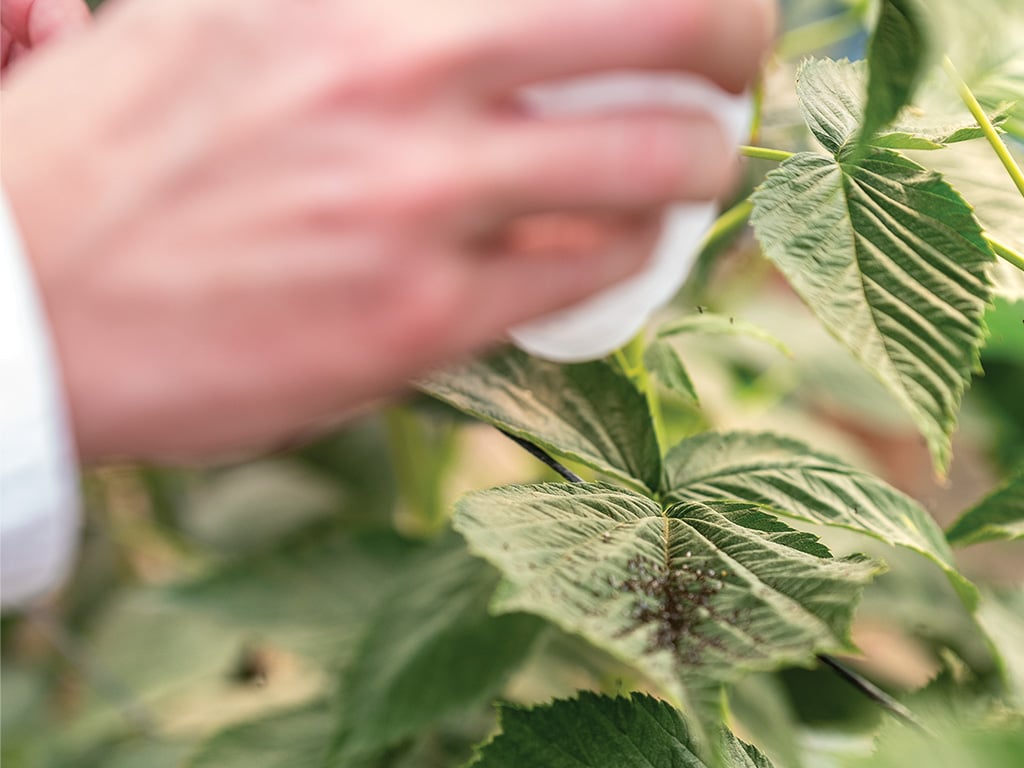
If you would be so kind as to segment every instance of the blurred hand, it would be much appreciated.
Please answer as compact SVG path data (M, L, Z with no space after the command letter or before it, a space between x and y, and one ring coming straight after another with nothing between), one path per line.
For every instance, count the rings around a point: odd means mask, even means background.
M51 323L79 450L85 461L118 456L193 458L272 445L397 389L413 374L491 343L509 326L572 302L640 268L657 234L660 211L671 201L714 197L732 178L732 152L713 121L700 114L640 113L540 120L517 107L513 94L525 84L615 69L693 70L736 92L755 78L773 30L771 0L434 0L126 0L105 6L88 32L66 37L5 75L3 105L4 185L21 226ZM4 2L4 33L20 47L31 46L45 7L78 7L77 2ZM8 6L22 11L8 28Z

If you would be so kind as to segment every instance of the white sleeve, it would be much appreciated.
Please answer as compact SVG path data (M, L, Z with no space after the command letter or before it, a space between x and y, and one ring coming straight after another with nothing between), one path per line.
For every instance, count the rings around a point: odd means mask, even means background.
M27 258L6 199L0 192L0 605L4 610L23 605L59 586L69 572L77 542L80 517L75 457L52 348Z

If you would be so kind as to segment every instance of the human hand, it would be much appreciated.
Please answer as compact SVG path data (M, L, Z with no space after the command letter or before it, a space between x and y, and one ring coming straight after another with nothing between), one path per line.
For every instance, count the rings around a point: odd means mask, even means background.
M526 84L609 70L694 71L735 92L755 78L773 28L771 0L522 0L499 2L388 0L127 0L107 7L90 30L25 61L5 83L3 181L31 255L60 360L78 449L85 461L117 456L194 458L273 444L368 403L429 367L483 347L512 325L575 301L639 268L657 235L660 210L675 200L713 198L732 178L732 153L716 124L704 114L657 111L541 119L518 108L514 94Z
M83 0L0 0L0 68L6 69L8 65L22 57L28 52L55 38L84 26L89 18L89 10Z

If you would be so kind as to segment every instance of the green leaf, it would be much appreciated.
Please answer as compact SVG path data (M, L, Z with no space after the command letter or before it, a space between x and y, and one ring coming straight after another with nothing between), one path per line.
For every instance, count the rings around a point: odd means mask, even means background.
M929 0L930 9L947 38L942 45L975 95L986 109L992 109L1002 104L1010 104L1011 121L1006 127L1019 138L1024 137L1024 60L1024 5L1017 0L973 0L969 3L958 0Z
M496 565L505 577L492 602L498 612L526 611L543 616L564 629L580 635L646 675L674 702L706 722L707 709L694 710L695 702L705 703L709 690L750 670L774 668L785 663L810 663L815 652L847 648L849 623L862 587L880 567L861 556L835 561L813 535L797 532L749 505L684 503L663 508L647 497L601 484L548 484L532 486L510 486L466 495L457 506L455 524L475 552Z
M474 716L438 731L431 731L377 756L338 760L327 755L337 713L328 699L322 699L304 706L285 710L226 729L214 734L182 765L186 768L451 768L464 763L472 755L472 747L493 728L493 720L487 712L484 717Z
M933 171L939 172L965 199L973 208L976 216L988 234L1018 253L1024 253L1024 200L987 141L977 140L957 146L955 151L935 153L914 153L911 158ZM1024 272L1000 258L993 273L996 294L1011 300L1024 300ZM1015 145L1010 142L1009 147L1019 165L1024 163L1024 153L1015 150Z
M471 765L475 768L636 768L666 767L681 768L706 768L710 765L702 759L688 725L681 715L667 703L643 694L612 698L581 691L577 699L556 701L549 705L528 709L506 705L501 708L502 732L481 748L479 756ZM723 763L731 768L771 768L769 761L755 748L742 742L728 732L724 732Z
M662 339L658 339L647 345L644 354L644 365L667 389L693 401L698 401L698 397L693 384L677 351L670 343Z
M834 156L849 147L864 119L864 101L867 76L864 63L809 58L797 70L797 90L803 115L814 136ZM941 149L947 145L984 137L983 130L969 113L959 107L952 92L947 98L930 98L924 102L905 107L885 126L879 126L866 143L881 148L930 150ZM990 117L997 125L1003 123L1007 116L1006 108L994 108Z
M329 765L327 757L330 730L335 717L327 701L319 701L309 705L248 722L222 731L207 741L185 764L187 768L324 768Z
M279 548L187 583L166 588L167 599L196 616L245 633L255 640L264 639L331 665L340 665L351 657L378 603L407 573L414 573L434 556L430 547L403 539L392 533L352 533L322 526L283 544Z
M957 570L953 555L939 526L921 506L880 479L795 440L764 433L707 433L687 439L670 450L665 460L667 484L663 491L666 501L741 501L766 507L771 512L814 523L853 530L923 554L939 565L971 606L978 600L975 588Z
M1020 585L1004 592L985 595L976 614L978 624L984 631L997 662L1005 688L1005 698L1019 713L1024 707L1024 645L1020 642L1024 634L1024 589Z
M664 339L688 333L711 335L745 336L769 345L788 357L793 357L792 352L785 343L758 325L737 318L704 312L674 320L661 327L658 331L658 339Z
M979 366L979 350L984 337L983 316L992 293L989 271L994 258L967 203L940 176L891 151L874 149L858 160L840 155L839 160L811 153L796 154L771 172L753 197L755 207L751 222L767 256L776 263L819 319L900 401L924 436L938 468L945 472L951 457L950 441L959 406L972 373Z
M955 546L966 546L988 541L1024 538L1024 466L1022 466L999 488L962 515L948 530L946 534L948 541Z
M560 365L531 357L516 349L510 348L486 359L469 361L436 374L418 384L424 391L461 411L530 441L551 452L580 462L640 489L654 490L660 484L661 456L646 400L630 380L615 367L601 361L576 365Z
M869 45L867 60L869 72L866 104L861 134L866 144L880 129L892 122L913 97L929 62L930 42L925 9L918 6L916 0L881 0L880 13Z
M405 578L380 603L376 615L341 679L341 720L334 739L336 756L344 764L355 756L371 754L453 714L460 714L493 698L513 670L527 657L544 623L533 616L516 614L493 617L487 607L498 581L498 573L485 562L469 556L459 538L459 547L448 547Z

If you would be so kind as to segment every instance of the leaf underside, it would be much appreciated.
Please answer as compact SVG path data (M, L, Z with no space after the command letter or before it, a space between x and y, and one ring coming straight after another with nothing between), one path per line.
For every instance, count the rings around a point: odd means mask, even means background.
M919 504L880 479L795 440L766 433L705 433L685 440L669 451L665 459L666 483L662 497L667 501L739 500L764 506L767 511L805 521L856 531L923 554L941 567L970 607L977 603L976 589L958 571L946 538L933 518Z
M560 365L535 358L510 347L490 357L453 366L417 384L423 391L459 410L534 443L548 451L583 463L638 489L656 490L660 482L661 455L646 399L620 370L602 361L575 365Z
M859 159L835 159L812 153L796 154L770 173L754 196L753 225L766 255L776 263L819 319L902 403L925 438L938 468L944 472L950 462L950 441L962 397L973 371L979 366L979 351L984 337L983 316L992 292L989 271L994 258L968 205L938 174L931 173L895 152L873 148Z
M851 147L864 120L864 104L867 75L863 62L811 58L801 63L797 73L797 92L805 121L817 140L833 155ZM891 121L874 133L868 141L870 145L881 148L935 150L951 144L984 137L983 130L969 113L961 109L949 110L949 100L936 100L904 107ZM990 117L998 124L1006 119L1006 112L996 109Z
M493 601L494 610L532 612L584 637L644 673L674 703L694 713L698 722L710 723L708 692L748 671L811 662L815 652L848 648L848 628L862 587L880 567L864 557L833 559L813 535L797 532L747 504L675 504L664 509L647 497L602 484L548 485L510 486L467 495L457 506L455 525L475 552L497 566L504 576Z

